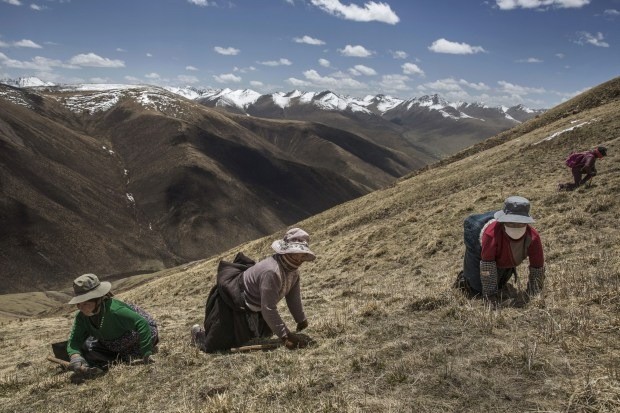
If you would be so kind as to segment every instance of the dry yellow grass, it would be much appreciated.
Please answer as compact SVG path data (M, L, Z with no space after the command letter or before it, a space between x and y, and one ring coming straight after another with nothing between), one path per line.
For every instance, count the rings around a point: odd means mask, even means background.
M22 412L122 412L126 411L211 412L620 412L620 232L617 227L620 217L620 143L620 80L615 80L615 95L589 109L584 99L566 105L509 133L485 151L468 153L381 190L322 213L298 224L310 232L317 260L302 267L303 297L310 324L307 332L318 342L313 348L292 352L281 348L270 352L207 355L189 346L189 326L203 320L203 306L220 258L231 259L238 250L258 259L270 254L269 244L276 235L253 241L211 259L169 271L120 295L152 312L160 322L162 341L156 364L149 366L115 366L104 376L77 386L43 358L49 353L48 343L65 339L71 324L70 309L53 317L5 321L0 324L0 410ZM544 294L519 308L508 301L496 311L477 300L468 300L449 287L462 264L462 221L468 214L499 208L507 196L517 194L529 198L546 253L547 277ZM609 157L598 164L599 173L592 186L569 193L556 192L556 184L571 177L563 162L570 149L582 150L603 143L609 147ZM591 122L546 142L546 137L575 125L578 120ZM517 289L524 291L528 267L521 265Z

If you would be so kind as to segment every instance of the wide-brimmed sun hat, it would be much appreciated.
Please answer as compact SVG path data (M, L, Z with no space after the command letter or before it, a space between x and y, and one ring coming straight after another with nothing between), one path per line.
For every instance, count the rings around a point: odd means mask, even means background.
M311 261L315 259L316 255L309 249L309 234L305 231L299 228L293 228L288 230L282 239L273 242L271 246L276 253L281 254L302 253L307 255L306 260Z
M73 281L73 287L75 296L67 304L76 304L84 302L94 298L104 297L111 289L111 283L106 281L100 282L97 275L88 273L90 274L84 274L80 276Z
M529 215L530 209L530 202L526 198L519 196L510 196L505 201L503 210L498 211L494 214L494 218L499 222L508 223L520 223L529 224L536 221Z

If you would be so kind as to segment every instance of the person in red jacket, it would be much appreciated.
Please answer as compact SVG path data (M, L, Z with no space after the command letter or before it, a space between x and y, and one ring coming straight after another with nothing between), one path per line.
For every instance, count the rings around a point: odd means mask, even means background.
M560 183L558 186L558 190L562 190L571 191L586 183L597 174L595 163L597 159L601 159L607 155L607 148L603 146L598 146L596 149L580 153L573 153L567 160L567 164L571 169L574 180L572 183Z
M465 232L465 244L471 246L466 251L463 271L459 275L467 291L474 295L478 295L491 301L496 301L501 290L516 272L516 267L529 258L529 274L527 286L527 292L530 296L539 294L543 287L545 273L544 268L544 257L541 239L537 231L530 225L535 221L530 215L530 203L526 198L518 196L511 196L505 200L503 209L494 213L480 214L489 218L475 234L470 231Z

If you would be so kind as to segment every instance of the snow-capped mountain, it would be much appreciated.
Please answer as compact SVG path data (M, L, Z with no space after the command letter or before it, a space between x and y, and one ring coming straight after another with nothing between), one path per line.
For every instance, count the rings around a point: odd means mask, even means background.
M365 114L372 114L390 119L395 117L394 113L404 114L409 111L419 112L423 109L429 113L435 113L448 120L457 121L464 119L476 119L483 122L489 117L496 118L500 117L514 124L522 122L545 111L533 110L520 105L509 107L502 106L490 107L481 103L449 102L438 95L429 95L406 100L395 97L383 95L368 96L361 98L339 95L331 91L315 92L304 92L297 90L285 93L281 92L262 95L250 89L240 90L222 89L218 90L206 91L193 98L207 106L224 108L233 112L249 114L254 116L277 117L287 117L286 113L290 111L298 111L300 107L306 106L306 110L336 111ZM179 89L174 93L187 94Z
M373 96L368 96L362 99L339 95L330 91L316 92L304 92L297 90L262 95L252 90L236 90L224 89L202 93L204 94L196 99L203 104L214 107L222 107L249 114L256 111L258 105L264 107L270 105L284 110L296 106L302 106L307 105L320 110L329 111L345 111L367 113L382 113L401 102L403 100L381 95Z
M361 136L376 144L398 150L417 158L423 152L431 159L441 158L517 125L544 112L519 105L512 107L491 107L482 103L450 102L438 95L429 95L407 99L384 95L369 95L362 98L340 95L331 91L307 92L298 90L262 94L250 89L237 90L227 89L204 89L192 87L162 87L147 85L84 84L52 86L34 78L20 81L11 81L11 84L42 85L46 86L19 86L24 90L30 88L50 91L49 96L76 113L94 114L108 111L127 98L149 110L153 110L182 119L186 117L186 105L188 100L198 106L218 109L230 113L260 118L316 122ZM26 94L19 96L19 90L2 92L12 101L31 107L32 103Z
M236 90L228 89L202 89L189 86L183 87L111 84L83 84L81 85L63 85L61 90L86 91L99 91L104 92L144 88L163 89L210 107L219 107L233 112L261 116L265 113L281 113L281 116L268 115L265 117L286 117L285 114L290 108L306 106L312 110L337 111L366 114L373 114L392 119L397 112L400 116L409 111L418 111L423 108L430 113L435 112L444 118L455 121L473 118L484 122L487 117L502 117L517 124L541 113L545 110L533 110L520 104L512 107L501 106L491 107L481 103L449 102L438 95L429 95L407 99L403 99L382 94L360 98L339 95L331 91L313 92L305 92L297 90L267 94L262 94L250 89ZM0 82L19 88L57 86L52 83L43 81L35 77L23 77L15 80L5 79Z
M36 77L20 77L17 79L4 79L0 80L0 83L6 84L15 87L23 88L30 87L38 87L51 86L55 86L55 84L50 82L46 82Z

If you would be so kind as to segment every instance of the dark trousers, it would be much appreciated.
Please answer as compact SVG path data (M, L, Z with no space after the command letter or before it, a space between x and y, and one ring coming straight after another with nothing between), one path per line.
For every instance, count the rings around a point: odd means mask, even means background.
M464 235L464 241L466 246L463 267L463 277L466 283L465 289L473 295L481 294L482 290L480 275L481 246L478 234L472 233L466 231ZM498 290L503 288L514 274L516 278L516 268L498 268Z
M571 170L573 176L574 182L570 183L561 184L560 188L570 191L575 189L584 184L597 174L596 168L592 167L590 172L583 175L581 167L572 167Z
M205 318L204 322L205 336L205 351L209 353L221 351L226 351L231 348L243 345L253 338L264 337L269 337L273 335L271 330L263 318L260 312L256 313L246 309L234 308L227 303L228 300L224 298L218 286L214 286L209 294L205 308Z
M113 362L122 360L119 354L108 349L100 345L96 339L90 336L83 344L81 350L81 354L84 359L86 359L90 366L96 367L107 368L108 364ZM52 343L52 349L55 357L66 361L70 361L70 358L67 352L67 341Z

